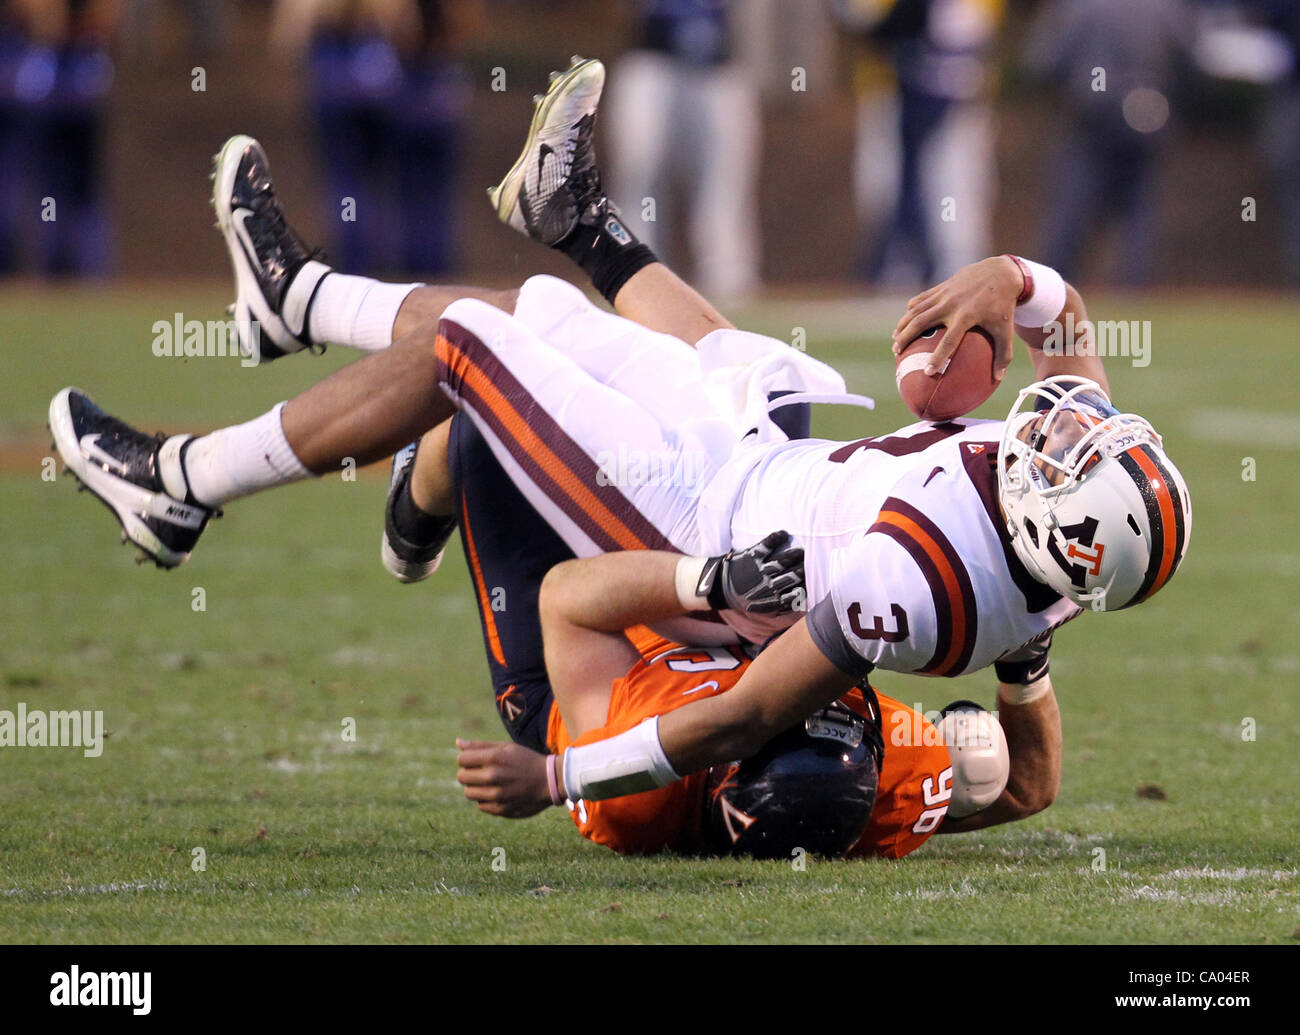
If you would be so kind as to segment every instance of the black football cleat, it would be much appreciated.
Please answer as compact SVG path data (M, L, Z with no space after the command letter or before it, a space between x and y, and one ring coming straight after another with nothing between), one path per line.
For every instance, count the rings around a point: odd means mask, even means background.
M500 221L552 247L561 244L582 218L593 222L614 207L602 194L594 146L594 127L605 74L601 61L574 57L566 71L552 73L547 93L536 98L536 108L522 152L503 180L487 193Z
M160 568L172 569L187 560L208 520L220 511L175 499L164 489L159 467L159 453L162 448L179 449L191 436L147 436L104 412L83 393L73 388L64 388L53 398L49 410L49 425L56 447L66 466L79 483L113 511L123 529L123 542L131 542Z
M396 501L409 483L419 442L415 441L393 456L392 471L385 512L385 529L381 546L381 560L385 569L401 582L406 583L421 581L434 573L441 564L447 543L456 526L455 518L447 518L428 542L418 543L405 538L397 528L394 514Z
M316 285L332 268L317 260L286 222L271 179L268 160L260 144L250 136L238 135L229 138L214 159L212 204L234 268L237 293L233 311L242 352L266 362L313 345L307 335L307 309ZM289 288L296 280L300 283L289 299Z

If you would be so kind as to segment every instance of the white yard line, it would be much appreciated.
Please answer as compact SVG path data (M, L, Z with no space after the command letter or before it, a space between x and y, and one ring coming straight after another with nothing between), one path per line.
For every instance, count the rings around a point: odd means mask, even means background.
M43 898L67 896L82 896L144 891L166 891L172 888L168 881L154 880L146 882L119 882L82 886L72 886L47 890L41 889L7 888L0 891L1 896L27 896Z

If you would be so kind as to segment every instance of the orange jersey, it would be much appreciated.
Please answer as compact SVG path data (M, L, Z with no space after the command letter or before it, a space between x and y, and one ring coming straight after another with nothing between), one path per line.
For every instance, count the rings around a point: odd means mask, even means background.
M848 853L850 857L874 856L900 858L915 850L937 829L945 817L951 793L952 771L950 756L935 727L919 712L877 691L881 712L881 731L885 749L876 800L871 819L862 837Z
M942 822L950 795L951 766L947 750L938 740L937 731L922 715L879 692L885 754L872 821L849 855L899 858L918 848ZM737 647L686 648L638 629L631 637L643 659L612 687L606 725L571 740L556 708L551 709L547 741L552 752L616 735L655 715L662 715L695 700L720 694L734 686L750 662ZM708 773L696 773L663 788L603 801L570 803L571 814L580 832L589 839L624 854L652 854L669 848L683 854L700 853L704 847L701 832ZM853 690L843 701L860 714L866 713L862 694Z
M719 694L732 687L749 664L738 648L685 648L659 638L633 637L643 660L612 685L606 725L572 740L553 705L548 726L548 747L557 755L566 748L614 736L652 716L662 715L695 700ZM580 801L570 804L572 817L580 832L589 839L624 854L652 854L668 848L689 855L703 851L701 832L707 772L700 772L656 790L595 802Z

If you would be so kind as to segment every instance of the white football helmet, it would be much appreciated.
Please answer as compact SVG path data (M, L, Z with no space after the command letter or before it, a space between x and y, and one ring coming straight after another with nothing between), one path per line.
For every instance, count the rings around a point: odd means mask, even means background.
M948 750L953 769L952 790L948 813L954 819L964 818L987 807L1001 795L1009 778L1010 757L1006 738L998 719L973 701L958 701L946 706L936 727Z
M1117 610L1144 601L1167 583L1186 553L1192 525L1190 498L1184 479L1163 451L1161 438L1143 417L1117 411L1096 381L1060 374L1021 390L1004 424L997 468L1000 500L1014 551L1031 574L1063 596L1099 612Z

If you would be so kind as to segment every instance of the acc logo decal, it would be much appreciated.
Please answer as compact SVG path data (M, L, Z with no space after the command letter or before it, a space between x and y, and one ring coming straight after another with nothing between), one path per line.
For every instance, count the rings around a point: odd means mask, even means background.
M1135 432L1129 431L1109 440L1105 446L1106 455L1113 457L1125 452L1139 441L1139 435Z
M632 238L621 222L611 216L606 220L605 227L606 232L621 246L625 246L631 243Z

